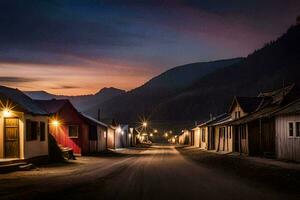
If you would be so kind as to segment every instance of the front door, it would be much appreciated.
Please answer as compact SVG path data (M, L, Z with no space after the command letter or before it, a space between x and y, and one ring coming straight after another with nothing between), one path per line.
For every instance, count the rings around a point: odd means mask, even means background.
M4 148L5 158L19 158L19 122L18 118L4 118L4 142L5 150Z

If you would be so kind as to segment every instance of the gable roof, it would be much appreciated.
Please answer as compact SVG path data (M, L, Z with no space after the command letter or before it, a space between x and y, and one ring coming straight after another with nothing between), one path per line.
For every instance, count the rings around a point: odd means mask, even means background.
M83 113L80 113L81 116L86 120L94 124L106 127L108 127L108 125L98 120L97 120L90 116Z
M65 104L70 103L72 105L68 99L53 99L51 100L34 100L34 102L35 102L49 114L54 114L60 111Z
M215 117L214 117L211 119L197 126L198 127L208 126L212 124L213 124L213 123L228 117L228 114L226 113L224 113L219 115Z
M263 97L243 97L235 96L233 101L230 107L228 112L231 113L232 110L236 102L240 106L245 113L250 113L254 111L259 108L262 103L264 99Z
M34 100L29 97L19 90L3 86L0 86L0 96L4 99L11 101L17 105L15 106L17 106L24 110L24 112L36 115L47 115L47 112L40 107L39 105L34 102Z
M299 89L295 84L291 84L291 85L286 86L279 89L274 90L269 92L264 92L259 94L258 97L268 97L272 99L271 104L276 104L280 105L283 103L285 103L293 101L299 98L300 98L300 94Z
M279 109L275 112L274 111L274 115L280 115L284 114L282 115L289 114L300 114L300 99L297 99L297 100Z

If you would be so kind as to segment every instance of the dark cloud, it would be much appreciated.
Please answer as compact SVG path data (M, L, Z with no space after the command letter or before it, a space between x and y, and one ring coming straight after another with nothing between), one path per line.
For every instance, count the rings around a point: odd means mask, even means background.
M77 89L81 88L77 86L65 85L60 85L62 86L54 87L49 88L52 89L57 90L62 89Z
M26 78L22 77L6 76L0 76L0 82L1 84L10 83L24 83L38 81L38 79L34 78Z
M203 61L230 57L245 56L265 43L279 36L295 21L295 17L300 11L300 0L289 0L285 1L279 0L228 0L224 1L214 0L150 0L146 1L136 0L112 0L108 1L96 0L0 0L0 62L46 64L54 66L66 65L87 67L85 61L116 60L120 63L130 63L134 61L140 62L135 66L151 66L164 70L169 67L190 62ZM104 66L94 64L99 68Z

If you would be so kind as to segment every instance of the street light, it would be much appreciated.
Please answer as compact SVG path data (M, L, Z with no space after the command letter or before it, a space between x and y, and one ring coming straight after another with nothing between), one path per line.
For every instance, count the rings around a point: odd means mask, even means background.
M154 133L157 133L159 131L156 129L154 129Z
M147 122L143 122L142 125L143 127L147 127Z

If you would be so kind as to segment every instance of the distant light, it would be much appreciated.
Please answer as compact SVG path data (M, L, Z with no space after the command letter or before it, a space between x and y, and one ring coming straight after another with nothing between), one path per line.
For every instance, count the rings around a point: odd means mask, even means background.
M10 109L4 109L3 113L4 117L10 117L11 116L11 112Z
M128 136L131 137L131 134L129 132Z
M124 133L123 129L121 132L121 135L125 134Z
M147 122L143 122L142 126L143 124L143 127L147 127Z
M154 133L157 133L159 131L156 129L155 128Z
M168 137L168 133L165 133L165 137Z
M154 135L151 133L150 136L151 137Z
M116 130L116 132L120 133L122 131L121 127L118 127Z

